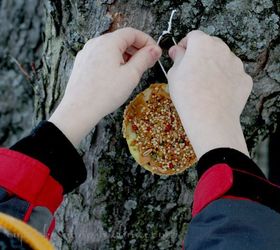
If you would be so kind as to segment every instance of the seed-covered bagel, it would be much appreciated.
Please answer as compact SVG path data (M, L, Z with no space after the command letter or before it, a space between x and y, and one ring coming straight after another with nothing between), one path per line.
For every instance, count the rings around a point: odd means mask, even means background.
M127 141L130 152L135 159L141 166L155 174L162 175L171 175L181 173L196 162L196 157L183 128L179 117L170 97L167 84L152 84L149 88L137 95L133 101L127 106L124 113L123 130L123 134Z

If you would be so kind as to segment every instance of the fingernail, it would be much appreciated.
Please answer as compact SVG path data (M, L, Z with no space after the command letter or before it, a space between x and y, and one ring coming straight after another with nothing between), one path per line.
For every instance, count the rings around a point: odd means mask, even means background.
M155 47L154 47L150 49L150 52L154 60L158 60L160 58L161 54L161 50L159 48Z

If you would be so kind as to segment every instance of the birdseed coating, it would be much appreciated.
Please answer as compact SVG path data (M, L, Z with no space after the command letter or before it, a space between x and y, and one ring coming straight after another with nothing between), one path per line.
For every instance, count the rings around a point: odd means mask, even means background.
M177 112L170 98L166 84L154 84L149 87L150 91L148 97L142 92L133 100L125 110L124 121L124 126L131 126L131 130L136 135L130 146L136 146L140 153L140 165L145 164L150 171L160 174L175 174L183 171L194 163L196 159L193 149L187 137ZM124 135L126 130L124 128Z

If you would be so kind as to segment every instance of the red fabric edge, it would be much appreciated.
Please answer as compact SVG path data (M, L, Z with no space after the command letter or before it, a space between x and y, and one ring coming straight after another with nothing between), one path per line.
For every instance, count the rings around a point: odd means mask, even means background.
M61 185L54 179L50 176L49 175L48 179L42 189L37 198L35 202L36 206L44 206L48 208L51 212L52 213L54 213L61 203L63 199L63 189Z
M47 207L52 213L57 209L63 198L63 189L61 185L54 179L49 175L50 171L49 168L39 161L19 152L4 148L0 148L0 186L4 188L8 191L29 202L34 206L38 205Z
M234 196L230 195L226 195L221 197L223 199L239 200L245 200L254 201L255 203L255 201L245 197Z
M238 169L234 169L234 171L240 172L245 174L250 175L262 181L267 183L268 184L277 188L280 189L280 186L275 184L264 178L257 175L251 173L244 170Z
M38 161L18 152L7 149L0 149L0 185L4 188L20 197L25 200L32 203L34 202L38 193L41 189L45 182L49 174L49 169L44 165Z
M211 202L219 198L231 199L238 200L247 200L254 201L248 198L236 196L227 195L223 195L232 187L233 183L233 171L225 162L220 164L215 164L204 173L200 179L195 190L194 195L194 199L192 215L193 217L201 211L205 207ZM280 186L276 185L277 184L272 183L266 179L241 169L234 169L234 171L242 173L248 175L252 176L276 188L280 189Z
M31 215L32 211L34 207L34 205L30 204L29 205L29 206L24 216L23 220L24 222L28 222Z
M215 164L204 173L200 179L195 190L194 194L194 198L192 214L193 217L199 213L206 206L213 201L219 198L228 191L231 187L233 183L233 170L226 164L223 163L219 164Z
M55 227L55 219L52 219L52 221L46 234L47 239L50 239L52 233Z

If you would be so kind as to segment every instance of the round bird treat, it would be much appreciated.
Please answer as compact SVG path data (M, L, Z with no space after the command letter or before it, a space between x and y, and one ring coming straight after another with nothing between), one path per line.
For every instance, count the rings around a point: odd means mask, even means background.
M191 166L196 162L196 157L190 142L187 137L177 112L170 98L167 84L153 84L148 88L139 94L135 98L126 108L124 113L123 130L123 134L127 141L130 152L137 162L141 166L155 174L162 175L170 175L177 174L182 172Z

